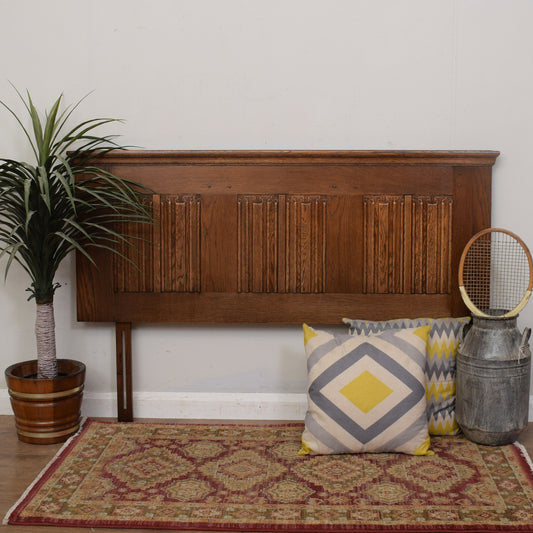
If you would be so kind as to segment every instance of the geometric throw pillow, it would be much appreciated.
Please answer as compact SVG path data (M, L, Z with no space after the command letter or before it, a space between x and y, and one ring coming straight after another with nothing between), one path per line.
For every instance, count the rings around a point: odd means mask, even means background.
M304 340L308 371L308 409L306 414L300 454L327 454L373 452L399 452L415 455L431 455L426 412L425 380L424 375L426 363L425 354L430 326L414 328L391 330L372 336L334 335L324 331L316 330L304 324Z
M454 435L460 433L460 429L457 423L455 415L456 393L455 385L456 367L456 354L463 327L471 320L468 316L459 318L443 318L435 319L429 318L403 319L375 322L360 320L352 320L345 318L344 322L349 325L351 334L357 335L361 334L368 335L379 333L388 329L409 328L427 325L431 326L427 347L426 388L426 393L428 408L428 414L429 434L434 435Z

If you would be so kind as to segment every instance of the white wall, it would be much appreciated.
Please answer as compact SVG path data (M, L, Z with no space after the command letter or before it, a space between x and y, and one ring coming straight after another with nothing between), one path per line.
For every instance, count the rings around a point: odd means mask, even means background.
M19 109L17 98L7 80L23 91L28 88L39 106L48 106L61 91L69 103L94 90L75 117L110 116L124 118L127 122L117 130L123 143L150 149L488 149L502 151L494 168L493 225L515 230L533 247L531 200L533 189L529 156L533 142L533 32L533 1L524 0L63 0L0 0L1 29L0 98ZM305 389L305 365L300 328L259 326L173 327L148 326L134 330L135 390L153 393L302 393ZM74 268L72 259L64 264L57 278L63 285L56 296L56 317L59 354L88 362L87 394L109 398L114 388L114 331L111 324L78 324L75 319ZM25 301L26 280L21 270L13 269L5 285L0 285L0 368L34 356L33 323L34 304ZM30 156L13 122L4 111L0 115L0 155L14 157ZM3 380L0 384L0 411L10 412ZM520 325L533 325L532 303L521 315Z

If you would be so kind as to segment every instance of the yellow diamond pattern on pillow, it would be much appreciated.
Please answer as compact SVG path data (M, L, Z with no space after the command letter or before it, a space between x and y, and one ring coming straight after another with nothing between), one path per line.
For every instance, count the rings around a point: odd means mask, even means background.
M431 455L426 414L426 398L424 382L425 352L430 326L398 330L391 330L371 336L334 335L304 326L308 373L308 408L305 419L305 428L303 433L301 454L320 454L374 452L399 452L417 455ZM316 334L310 336L310 329Z
M461 317L459 318L433 318L399 319L377 322L346 318L342 320L349 326L351 334L356 335L362 334L367 335L375 334L391 329L410 328L425 325L431 326L426 349L427 364L426 369L426 394L428 405L427 412L430 435L454 435L461 432L455 418L455 357L463 327L470 322L470 317Z
M343 387L340 391L345 397L363 412L367 413L383 401L388 396L394 391L368 371L364 371L359 376Z

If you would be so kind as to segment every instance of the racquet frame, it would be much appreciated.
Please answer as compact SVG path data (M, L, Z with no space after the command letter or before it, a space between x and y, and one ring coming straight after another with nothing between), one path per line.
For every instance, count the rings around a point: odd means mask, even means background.
M459 288L463 301L470 311L476 316L487 318L507 318L517 316L523 310L529 299L532 292L533 284L533 260L530 251L522 239L511 231L499 228L489 228L479 232L470 239L466 245L461 256L459 267ZM463 270L466 257L474 242L483 236L491 233L503 233L513 238L520 244L524 251L528 260L529 266L529 283L524 295L518 304L512 309L501 315L491 315L484 312L477 307L472 301L468 295L464 285Z

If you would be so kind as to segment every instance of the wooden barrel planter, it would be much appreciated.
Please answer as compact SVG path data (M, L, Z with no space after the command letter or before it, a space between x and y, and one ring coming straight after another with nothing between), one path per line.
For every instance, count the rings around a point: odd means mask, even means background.
M15 417L16 426L19 440L35 444L51 444L65 441L79 429L81 418L81 407L85 376L85 365L78 361L67 359L58 359L58 377L53 379L37 379L37 360L32 360L14 364L6 369L5 376Z

